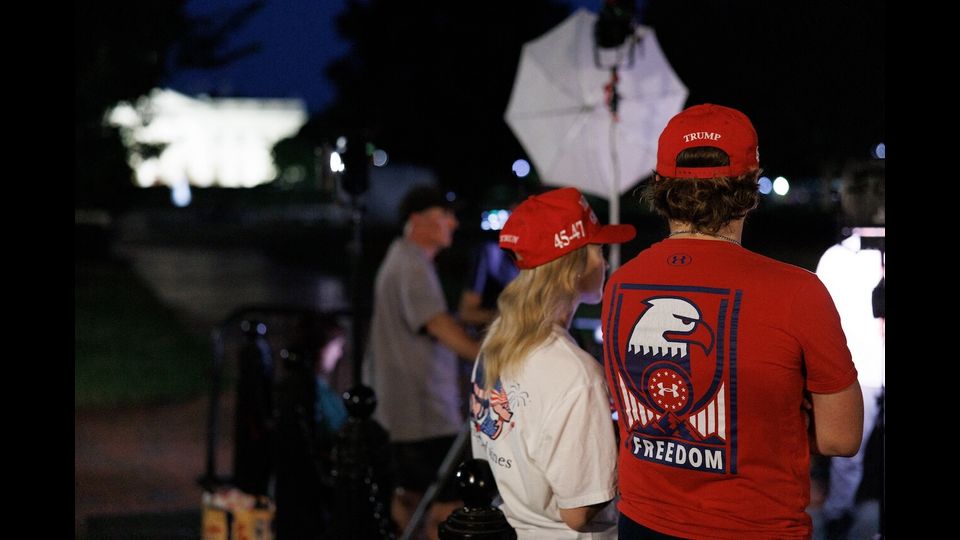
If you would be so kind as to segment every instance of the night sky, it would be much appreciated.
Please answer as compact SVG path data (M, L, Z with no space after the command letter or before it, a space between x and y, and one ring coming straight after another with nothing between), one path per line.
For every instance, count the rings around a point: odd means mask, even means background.
M351 47L336 34L333 18L345 8L346 0L269 0L266 4L243 28L236 32L226 44L228 48L256 41L260 41L261 49L257 52L221 68L212 70L185 70L174 73L166 82L169 87L189 95L202 93L251 97L303 98L310 113L316 113L333 100L334 90L322 72L327 63L348 53ZM192 0L186 4L190 16L209 15L244 3L236 0ZM566 0L566 4L575 7L585 7L595 12L601 7L601 0Z
M638 22L654 27L665 54L690 91L688 105L710 102L741 108L753 120L761 140L762 162L784 172L810 177L824 173L822 165L853 157L866 160L877 143L885 142L885 3L861 0L840 3L810 2L785 3L761 1L637 0ZM309 113L317 113L335 101L334 88L323 73L328 63L349 53L351 46L337 35L334 21L348 0L271 0L228 40L228 47L260 42L261 50L216 70L186 70L172 74L165 84L188 95L295 98L305 99ZM186 5L190 15L210 15L242 3L237 0L193 0ZM603 0L567 0L566 5L599 11Z
M251 18L245 26L233 34L226 47L231 47L253 42L260 42L261 50L221 68L210 70L184 70L174 73L165 83L172 88L190 95L202 93L250 97L303 98L311 113L319 111L333 99L333 89L324 76L323 71L326 63L349 52L349 45L338 38L334 26L334 18L345 6L346 0L269 0L263 8ZM186 7L191 16L215 14L219 11L243 3L229 0L191 0Z

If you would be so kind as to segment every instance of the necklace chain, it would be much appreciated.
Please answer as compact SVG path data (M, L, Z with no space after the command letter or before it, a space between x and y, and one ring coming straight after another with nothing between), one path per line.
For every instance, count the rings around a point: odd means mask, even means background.
M715 237L733 243L737 245L741 245L741 242L737 240L723 235L699 231L689 230L681 230L679 231L675 231L668 234L668 238L676 235L683 234L693 234L709 236Z

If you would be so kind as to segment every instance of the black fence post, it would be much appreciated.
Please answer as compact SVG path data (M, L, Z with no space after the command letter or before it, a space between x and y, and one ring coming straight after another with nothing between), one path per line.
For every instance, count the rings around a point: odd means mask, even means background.
M439 527L439 540L513 540L517 538L515 530L511 527L500 510L490 505L497 491L493 475L486 461L477 459L470 459L461 464L456 474L458 484L465 506L453 512Z
M213 360L210 373L211 381L211 391L207 422L207 441L205 461L205 473L198 480L199 485L206 491L213 491L216 487L225 483L224 479L219 478L217 474L216 451L220 427L219 423L220 399L222 373L224 358L223 329L218 325L212 332L213 350Z
M372 388L358 384L343 395L350 416L338 435L333 452L333 475L336 496L331 529L332 538L348 538L360 540L374 539L378 540L395 538L394 528L390 515L390 503L392 495L393 483L389 457L389 436L382 426L371 418L377 402Z
M240 325L245 339L238 356L238 366L239 370L236 393L233 485L247 493L257 495L267 495L272 472L275 429L273 405L273 387L274 371L272 351L266 338L267 328L263 322L256 320L243 320Z

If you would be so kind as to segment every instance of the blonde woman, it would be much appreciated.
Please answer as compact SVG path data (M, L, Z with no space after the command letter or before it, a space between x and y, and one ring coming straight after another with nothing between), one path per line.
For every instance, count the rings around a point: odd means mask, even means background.
M483 343L473 371L473 393L470 399L473 455L489 462L504 503L501 508L521 539L616 538L616 510L610 502L616 496L616 446L608 393L600 363L577 345L567 330L579 303L595 304L601 301L606 268L600 244L626 242L635 236L633 225L601 225L581 193L573 188L565 188L530 197L515 209L500 234L500 247L513 253L521 272L498 297L499 314Z

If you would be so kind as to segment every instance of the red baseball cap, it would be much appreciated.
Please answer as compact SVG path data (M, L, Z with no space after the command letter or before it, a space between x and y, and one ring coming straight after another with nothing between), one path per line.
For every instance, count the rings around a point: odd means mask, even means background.
M501 231L499 238L500 247L511 251L516 255L518 267L522 269L533 268L549 262L588 244L600 244L621 243L631 240L636 234L634 226L626 224L612 225L601 225L585 198L577 188L567 187L528 197L514 209Z
M656 172L661 176L673 178L712 178L724 176L738 176L759 168L758 138L755 129L747 116L738 110L714 104L703 104L690 107L675 115L668 123L659 137ZM683 150L700 146L711 146L719 148L729 155L729 165L718 167L676 167L676 157Z

